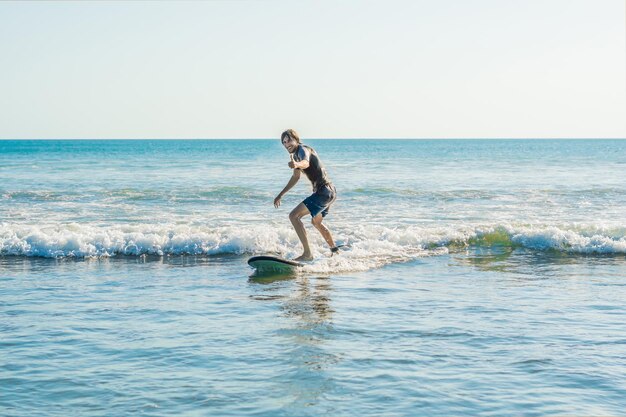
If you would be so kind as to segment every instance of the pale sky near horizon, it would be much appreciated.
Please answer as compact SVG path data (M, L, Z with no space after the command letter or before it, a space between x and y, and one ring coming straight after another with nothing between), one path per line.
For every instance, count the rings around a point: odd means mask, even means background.
M626 138L626 0L479 0L293 1L261 1L153 2L0 2L0 138L273 138L286 128L295 128L305 138Z

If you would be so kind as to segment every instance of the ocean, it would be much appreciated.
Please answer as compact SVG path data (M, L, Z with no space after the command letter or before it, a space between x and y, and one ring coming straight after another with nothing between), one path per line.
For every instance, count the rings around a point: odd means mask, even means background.
M0 141L0 416L213 415L217 416L626 415L626 140L303 140L317 150L339 194L325 221L337 242L347 246L333 258L322 238L305 219L315 259L293 275L256 275L246 262L251 255L269 254L292 258L303 251L288 219L289 211L312 192L304 176L275 209L273 200L290 178L289 156L277 140L100 140Z

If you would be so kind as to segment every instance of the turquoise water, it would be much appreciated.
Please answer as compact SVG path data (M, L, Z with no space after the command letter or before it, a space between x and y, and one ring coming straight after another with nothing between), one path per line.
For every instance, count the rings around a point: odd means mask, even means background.
M277 141L0 141L0 414L5 415L326 415L623 415L626 408L626 312L622 303L626 296L626 141L412 141L344 140L308 141L320 154L340 195L326 222L337 238L351 246L338 257L329 258L322 240L307 223L316 259L296 276L254 276L245 261L251 254L272 253L289 257L299 255L298 241L287 220L288 211L311 191L304 180L285 197L281 209L274 209L272 199L289 180L288 157Z

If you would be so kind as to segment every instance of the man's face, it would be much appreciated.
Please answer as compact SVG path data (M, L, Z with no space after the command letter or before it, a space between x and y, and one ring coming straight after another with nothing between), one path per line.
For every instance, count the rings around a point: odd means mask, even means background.
M293 138L288 135L282 139L282 142L283 146L287 149L289 153L294 153L297 148L298 144Z

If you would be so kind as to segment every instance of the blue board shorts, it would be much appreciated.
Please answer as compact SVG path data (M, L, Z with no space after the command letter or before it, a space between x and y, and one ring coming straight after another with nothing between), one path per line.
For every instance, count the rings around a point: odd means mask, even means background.
M303 202L309 211L312 217L315 217L321 213L323 218L327 215L330 207L336 199L336 189L331 183L326 185L322 186L314 193L310 196L306 198Z

